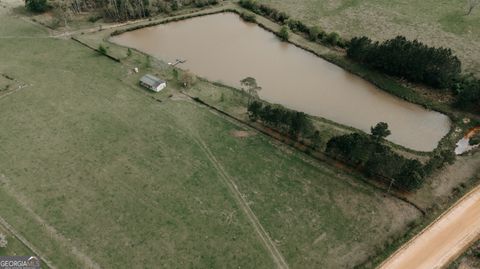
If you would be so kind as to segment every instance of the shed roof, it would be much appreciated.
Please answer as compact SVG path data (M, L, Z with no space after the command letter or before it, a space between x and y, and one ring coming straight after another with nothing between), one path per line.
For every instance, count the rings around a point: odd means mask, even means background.
M139 80L143 83L147 85L155 88L164 83L165 83L165 81L152 75L148 74L146 74Z

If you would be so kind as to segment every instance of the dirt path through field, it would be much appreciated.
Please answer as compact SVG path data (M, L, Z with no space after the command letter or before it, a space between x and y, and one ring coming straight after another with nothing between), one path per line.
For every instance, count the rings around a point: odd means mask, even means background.
M240 191L235 183L235 180L227 172L221 163L217 159L210 149L210 148L200 136L196 130L190 126L190 123L184 122L184 119L180 118L176 115L166 110L163 111L169 115L179 123L183 123L185 127L189 132L184 134L192 138L195 143L199 146L209 161L217 171L219 176L225 184L233 197L236 203L251 223L258 237L266 248L273 260L277 268L284 269L288 269L289 266L281 252L280 252L271 238L260 222L255 214L248 204L248 203L244 196Z
M447 211L418 235L406 244L382 264L378 269L402 269L406 268L429 269L444 268L480 237L480 186L478 186L462 198L451 208Z
M278 268L287 269L289 267L280 251L277 248L275 244L270 237L263 227L254 213L248 205L248 204L231 177L226 172L223 167L217 160L206 144L200 138L195 138L195 139L217 171L218 171L220 176L228 187L229 188L238 204L252 224L258 236L264 244L270 253Z

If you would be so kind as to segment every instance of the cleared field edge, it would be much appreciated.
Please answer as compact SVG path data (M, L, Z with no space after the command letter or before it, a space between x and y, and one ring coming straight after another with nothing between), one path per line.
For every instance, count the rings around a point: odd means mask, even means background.
M427 231L436 225L444 217L448 214L452 212L458 206L463 202L468 199L473 195L480 195L480 184L475 187L466 194L459 199L455 203L442 213L429 224L418 233L414 236L406 243L404 244L379 265L376 267L379 269L389 269L385 267L387 263L396 258L394 257L397 255L406 249L412 244ZM461 254L478 240L480 239L480 233L471 240L460 249L453 255L448 259L444 265L444 267L446 266L460 256Z

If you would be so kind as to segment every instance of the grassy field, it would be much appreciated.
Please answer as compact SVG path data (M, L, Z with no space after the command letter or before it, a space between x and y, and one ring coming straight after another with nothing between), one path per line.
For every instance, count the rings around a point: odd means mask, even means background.
M34 254L25 246L11 234L8 230L1 226L0 227L0 233L6 235L8 243L8 247L6 248L0 248L0 256L29 256Z
M135 85L139 76L130 72L131 63L119 64L73 41L49 38L46 31L20 18L12 18L0 8L0 71L26 83L26 87L0 99L0 215L57 268L81 268L85 267L126 268L192 267L199 268L272 268L274 263L251 223L225 182L229 180L233 182L266 231L292 268L348 268L366 259L420 215L417 211L404 203L376 191L352 177L273 142L267 138L221 117L179 95L174 86L155 96ZM28 252L11 244L6 253ZM247 131L250 135L244 138L234 135L239 131ZM169 70L150 70L168 76Z
M418 1L413 0L395 1L371 0L362 1L358 0L329 0L325 1L311 0L258 0L264 3L286 12L295 18L300 19L308 24L321 26L324 30L337 32L347 38L362 35L366 35L376 40L382 40L402 35L412 39L416 38L430 45L447 47L452 48L462 61L466 71L470 71L480 75L480 53L478 49L480 45L480 5L469 16L465 16L467 5L467 0L444 0L436 1L432 0Z

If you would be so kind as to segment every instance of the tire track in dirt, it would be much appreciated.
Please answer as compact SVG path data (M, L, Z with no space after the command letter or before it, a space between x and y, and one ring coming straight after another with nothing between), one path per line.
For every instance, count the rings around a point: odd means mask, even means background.
M204 141L200 137L188 124L183 122L181 118L171 113L165 109L162 110L173 118L177 123L182 122L186 129L190 131L187 133L177 130L187 136L191 137L204 153L213 166L217 171L220 177L231 193L233 197L252 225L258 237L262 242L276 264L277 268L288 269L289 267L283 256L271 238L263 227L255 214L250 207L235 183L234 179L228 174L221 164L216 158Z
M185 129L190 129L190 133L186 133L179 130L182 134L191 137L204 153L209 161L210 161L221 178L227 186L237 203L244 212L246 216L252 224L258 237L259 237L272 257L278 268L284 269L288 269L289 267L280 251L277 248L273 241L263 227L254 213L248 205L248 204L239 190L232 177L231 178L216 158L209 148L201 138L197 136L191 128L185 125ZM165 110L162 111L169 115L178 122L181 120L173 114Z
M286 262L285 259L272 240L261 224L256 216L249 206L247 202L239 190L233 179L228 174L223 167L218 161L210 150L208 146L200 138L194 137L195 142L200 146L209 160L213 165L216 170L218 171L220 176L234 197L241 209L242 209L254 228L258 236L266 247L268 251L271 255L274 261L278 268L286 269L290 268Z

